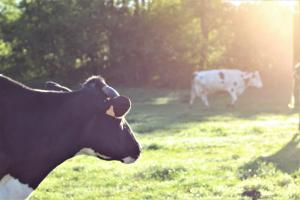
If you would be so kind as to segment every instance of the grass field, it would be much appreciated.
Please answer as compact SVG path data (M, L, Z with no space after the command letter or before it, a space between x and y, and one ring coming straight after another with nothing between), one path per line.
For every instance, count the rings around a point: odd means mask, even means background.
M297 134L298 119L296 114L287 109L288 97L288 91L248 90L245 95L240 98L235 108L226 108L226 102L230 101L226 95L218 95L211 98L212 108L205 109L199 99L190 109L187 103L188 91L180 91L145 89L123 89L123 93L132 97L133 107L127 118L136 132L139 140L143 147L143 152L140 158L135 164L127 165L117 162L109 162L86 156L78 156L64 163L53 171L42 183L30 198L31 200L42 199L48 200L64 199L85 200L100 199L107 200L116 199L143 200L155 200L176 199L180 200L199 199L253 199L241 194L265 199L300 199L300 148L299 144L300 138Z

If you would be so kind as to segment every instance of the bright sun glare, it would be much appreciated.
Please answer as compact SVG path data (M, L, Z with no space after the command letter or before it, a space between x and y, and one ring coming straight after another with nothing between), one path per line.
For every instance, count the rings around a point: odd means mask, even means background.
M283 6L287 6L291 8L291 9L295 9L296 5L297 7L298 0L274 0L272 1L276 1ZM243 3L256 3L259 1L255 0L226 0L226 2L229 2L236 6L238 6ZM273 0L269 0L271 1Z

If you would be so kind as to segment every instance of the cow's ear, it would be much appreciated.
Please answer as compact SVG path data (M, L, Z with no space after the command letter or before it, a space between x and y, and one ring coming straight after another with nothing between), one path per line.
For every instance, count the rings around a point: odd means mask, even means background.
M124 96L118 96L108 100L109 105L110 105L107 111L106 110L106 114L116 118L121 118L125 116L129 111L131 107L131 102L129 98Z

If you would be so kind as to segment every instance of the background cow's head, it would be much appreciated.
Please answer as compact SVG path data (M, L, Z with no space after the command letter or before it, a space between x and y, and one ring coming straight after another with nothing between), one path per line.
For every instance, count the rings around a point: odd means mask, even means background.
M102 112L95 112L95 114L91 116L80 137L80 150L79 154L83 154L92 155L105 160L118 160L125 163L133 163L139 156L141 151L140 146L135 138L134 134L129 125L125 119L125 116L128 112L131 106L129 98L122 96L113 88L106 84L103 78L99 77L91 77L83 84L80 90L94 93L96 94L100 104L105 104L105 110ZM52 82L51 86L46 88L51 90L62 91L60 87L67 88L56 83Z
M258 71L254 71L256 72L245 72L244 75L244 79L248 87L249 86L250 86L258 88L262 88L263 86L263 85L260 75Z

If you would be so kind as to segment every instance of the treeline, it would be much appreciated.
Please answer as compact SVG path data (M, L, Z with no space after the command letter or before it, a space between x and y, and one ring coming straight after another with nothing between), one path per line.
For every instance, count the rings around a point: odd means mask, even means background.
M23 80L54 79L66 83L74 83L92 74L101 74L109 80L113 82L126 85L137 86L149 85L163 87L189 87L193 71L214 68L240 68L244 70L259 70L268 80L273 81L291 68L290 63L292 48L292 12L288 7L280 6L274 1L244 4L238 7L221 0L20 0L1 0L0 5L0 72Z

